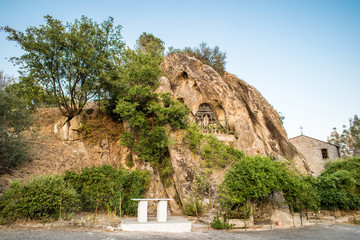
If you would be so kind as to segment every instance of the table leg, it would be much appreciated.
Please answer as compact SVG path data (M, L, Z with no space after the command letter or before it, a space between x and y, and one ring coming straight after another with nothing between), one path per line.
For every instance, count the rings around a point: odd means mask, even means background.
M160 200L158 201L157 210L157 221L160 222L166 222L167 220L167 201L165 200Z
M148 205L148 201L139 201L138 206L138 222L147 222L147 217Z

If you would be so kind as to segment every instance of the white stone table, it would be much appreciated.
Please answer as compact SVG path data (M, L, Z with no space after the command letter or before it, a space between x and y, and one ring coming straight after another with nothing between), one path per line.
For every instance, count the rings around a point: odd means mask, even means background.
M152 199L132 199L132 200L140 202L138 204L138 222L147 222L148 204L149 201L156 201L158 202L157 207L157 221L160 222L166 222L167 220L167 201L172 200L174 199L166 198L156 198Z

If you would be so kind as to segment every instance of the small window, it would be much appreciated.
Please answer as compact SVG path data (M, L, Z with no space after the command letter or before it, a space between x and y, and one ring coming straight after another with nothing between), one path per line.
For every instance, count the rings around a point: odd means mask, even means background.
M322 158L324 159L328 159L328 154L327 149L323 149L321 150L322 154Z

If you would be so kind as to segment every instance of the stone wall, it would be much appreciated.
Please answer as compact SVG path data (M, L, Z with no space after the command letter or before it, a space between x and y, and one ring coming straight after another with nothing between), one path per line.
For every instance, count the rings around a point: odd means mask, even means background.
M296 146L296 147L305 157L307 161L314 176L318 176L324 168L326 161L340 158L338 148L337 146L332 144L315 139L307 136L302 135L297 137L289 139L292 144ZM326 149L327 154L327 158L323 158L323 154L321 150Z

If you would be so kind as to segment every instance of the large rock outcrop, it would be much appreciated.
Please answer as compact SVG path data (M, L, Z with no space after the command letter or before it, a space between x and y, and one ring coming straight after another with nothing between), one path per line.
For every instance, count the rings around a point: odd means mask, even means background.
M191 111L192 118L194 121L200 105L207 104L213 111L219 124L229 129L235 135L236 139L234 146L249 155L267 155L282 160L286 161L290 159L301 173L309 173L310 169L304 157L288 140L286 132L281 122L277 113L256 89L234 75L226 73L223 78L209 66L201 63L200 61L194 58L179 54L174 53L168 55L163 62L161 66L165 76L160 79L161 85L158 91L168 91L177 99L184 102Z

